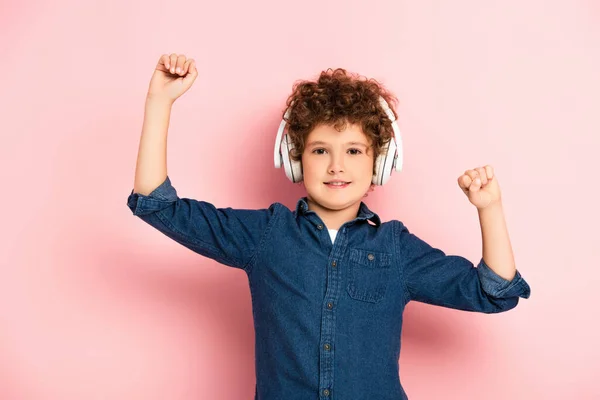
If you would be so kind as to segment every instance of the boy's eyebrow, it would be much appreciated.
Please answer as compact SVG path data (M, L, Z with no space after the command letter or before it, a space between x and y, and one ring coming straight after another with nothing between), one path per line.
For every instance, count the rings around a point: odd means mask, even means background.
M308 142L307 147L311 147L317 145L326 145L328 144L322 141L313 141L309 143ZM361 142L351 141L352 142L347 142L346 145L357 145L362 146L366 148L368 147L367 145Z

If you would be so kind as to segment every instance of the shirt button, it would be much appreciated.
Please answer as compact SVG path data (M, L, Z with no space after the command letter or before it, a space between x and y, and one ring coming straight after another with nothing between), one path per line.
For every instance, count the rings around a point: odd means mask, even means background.
M317 224L317 229L322 230L323 229L323 225L319 224L318 226Z
M327 308L332 309L333 308L333 304L330 302L328 303L327 304Z
M368 254L368 256L367 256L370 261L371 259L371 261L375 259L373 258L375 258L373 254Z
M330 344L325 344L324 347L325 350L330 350L331 347Z
M328 389L324 389L322 392L324 396L329 396L330 392Z
M331 265L333 266L331 267L336 267L336 264L337 266L335 259L334 261L332 261Z

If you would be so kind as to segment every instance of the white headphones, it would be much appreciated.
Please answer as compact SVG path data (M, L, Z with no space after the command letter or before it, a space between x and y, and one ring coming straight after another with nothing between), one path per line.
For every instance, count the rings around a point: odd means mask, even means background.
M399 172L401 171L403 162L403 151L401 135L393 113L390 109L388 104L383 97L379 97L380 104L392 122L392 127L395 135L382 149L376 160L375 167L376 172L373 176L372 183L378 185L383 185L388 181L394 168ZM275 168L280 168L283 162L285 172L287 177L295 184L303 180L301 161L295 161L290 158L290 152L294 147L287 134L283 135L283 132L286 125L286 120L289 116L291 107L287 109L281 122L276 137L274 151L274 162Z

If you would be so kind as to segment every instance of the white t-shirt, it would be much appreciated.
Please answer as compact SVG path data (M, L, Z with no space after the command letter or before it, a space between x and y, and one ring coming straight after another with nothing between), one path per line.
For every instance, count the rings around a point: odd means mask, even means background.
M338 230L330 229L328 229L328 231L330 235L332 244L336 241L335 240Z

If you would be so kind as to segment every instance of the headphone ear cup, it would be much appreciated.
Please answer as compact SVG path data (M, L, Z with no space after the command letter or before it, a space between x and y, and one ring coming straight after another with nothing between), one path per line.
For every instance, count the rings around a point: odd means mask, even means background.
M301 162L292 160L290 155L294 147L293 143L289 140L287 134L283 138L281 146L281 151L285 173L289 180L295 183L302 181L303 177Z
M384 168L386 156L389 144L383 147L375 162L375 173L372 179L372 183L376 185L382 185L384 174Z
M397 146L393 137L382 149L376 161L375 168L376 174L373 176L372 183L378 185L384 185L389 179L393 170L394 160L396 156Z
M303 179L303 175L301 162L291 160L291 164L293 177L293 183L297 183L302 181Z

